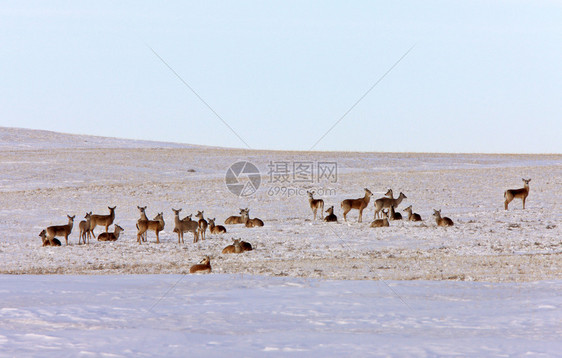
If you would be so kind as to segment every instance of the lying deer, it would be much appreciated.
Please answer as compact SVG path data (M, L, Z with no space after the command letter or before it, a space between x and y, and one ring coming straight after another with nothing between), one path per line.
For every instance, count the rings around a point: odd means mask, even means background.
M389 227L389 221L388 219L389 215L389 211L387 210L382 210L382 214L383 218L381 219L376 219L372 222L370 226L371 228L382 227Z
M215 225L215 222L216 218L212 218L214 219L209 219L208 223L209 225L209 229L211 234L223 234L227 232L225 227L221 225Z
M204 219L203 213L205 213L202 211L198 211L196 216L199 220L198 221L199 235L203 241L206 237L206 231L208 226L208 222Z
M142 235L149 230L155 231L157 241L155 242L160 244L159 237L159 232L164 229L165 223L163 217L163 213L158 213L153 220L138 220L138 227L139 227L137 235L137 242L141 245L141 239Z
M210 258L209 256L205 256L202 261L198 264L191 266L190 271L191 274L200 273L210 273L212 270L210 262Z
M226 246L222 251L223 254L234 253L241 253L245 251L251 251L252 249L252 245L240 239L236 239L232 238L233 242L233 244Z
M453 226L454 224L452 220L450 218L441 216L441 210L436 210L434 209L433 217L434 216L435 217L437 225L440 226Z
M61 242L57 239L55 238L51 240L48 239L46 235L46 231L45 229L40 232L39 237L41 237L43 246L61 246Z
M115 225L114 232L102 233L98 235L98 241L117 241L119 237L120 233L124 231L124 229L118 225Z
M387 197L383 197L376 200L374 204L375 208L374 219L376 219L379 215L380 211L384 208L386 208L390 209L391 206L394 206L396 209L399 205L403 200L403 199L407 198L405 194L401 192L398 198ZM392 196L392 192L390 191L390 192Z
M240 216L232 216L228 217L225 221L225 224L243 224L245 223L242 218L242 214L249 209L242 209L241 207L240 212Z
M50 242L51 241L51 246L55 246L53 243L53 239L58 236L60 237L63 236L65 237L66 245L68 245L68 237L72 231L73 225L74 220L75 216L70 217L72 216L67 215L67 216L69 220L67 225L62 225L50 226L46 228L46 235Z
M403 219L401 214L399 212L395 212L394 205L391 205L389 214L389 218L391 221L396 220L401 220Z
M522 179L524 183L524 187L519 189L509 189L504 192L504 196L505 200L504 205L505 210L508 210L508 206L511 201L516 198L522 199L523 209L525 209L525 202L530 190L529 184L531 180L532 179Z
M325 222L337 222L337 216L333 213L334 207L335 206L332 206L326 210L326 214L327 212L328 214L324 219Z
M86 244L86 237L89 245L90 238L92 234L92 231L90 230L91 224L91 218L92 212L86 213L86 214L84 218L87 220L82 220L79 224L80 235L79 238L79 245L83 241L84 244Z
M412 212L412 205L409 206L402 211L409 213L408 214L408 220L411 221L422 221L422 219L420 215Z
M137 205L137 209L139 210L140 217L137 221L136 226L137 230L139 229L139 225L138 222L142 220L146 220L147 221L149 220L147 216L145 211L147 207L147 206L142 207L138 206ZM141 238L142 240L142 241L146 242L146 233L144 233Z
M257 227L262 227L264 226L264 222L260 219L258 218L254 218L250 219L249 216L249 209L245 209L243 213L242 214L242 218L246 227L250 228Z
M91 224L90 222L92 236L95 238L94 230L96 226L105 226L105 232L108 232L108 227L113 224L113 223L115 216L115 210L116 206L107 208L111 211L108 215L96 215L98 214L91 215Z
M364 209L368 206L372 193L368 188L364 188L365 194L363 198L355 199L347 199L341 202L341 207L343 211L344 220L347 221L346 216L349 211L353 209L359 210L359 215L358 222L362 222L362 213Z
M190 219L192 215L187 216L183 219L180 220L179 214L182 210L181 208L177 210L172 208L172 210L174 213L174 219L175 227L173 231L178 234L178 243L184 243L184 232L192 232L194 236L194 243L198 242L199 234L199 223Z
M314 191L307 191L307 195L308 193L310 207L312 211L314 216L314 220L316 220L317 212L318 208L319 209L321 214L324 210L324 201L321 199L314 199L313 197Z

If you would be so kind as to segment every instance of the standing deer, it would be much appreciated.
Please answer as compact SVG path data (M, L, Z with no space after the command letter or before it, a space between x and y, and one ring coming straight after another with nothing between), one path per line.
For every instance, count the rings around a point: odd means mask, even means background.
M314 216L314 220L316 220L317 212L318 209L320 209L321 217L324 210L324 201L321 199L313 199L314 191L307 191L307 195L308 193L310 207L312 211Z
M40 232L39 237L41 237L43 245L41 246L61 246L61 242L57 239L56 238L52 239L52 241L47 238L45 229L44 229Z
M184 232L192 232L194 236L194 243L198 242L199 232L199 226L198 222L191 220L191 215L187 216L183 219L180 220L179 215L182 209L181 208L177 210L172 208L172 210L175 214L174 219L175 227L173 231L178 234L178 243L185 243L183 238Z
M524 183L524 187L519 189L509 189L504 192L504 196L505 200L504 205L505 210L508 210L508 206L511 201L516 198L520 198L522 200L523 208L524 210L525 208L525 202L530 190L529 184L531 180L532 179L528 179L528 180L523 178L522 180Z
M264 223L261 219L257 218L250 219L249 216L249 210L247 207L242 213L242 219L244 222L245 226L249 228L258 227L263 227Z
M242 209L241 207L240 212L240 216L232 216L228 217L225 221L225 224L243 224L245 223L242 218L242 214L249 209Z
M106 215L96 215L98 214L91 215L91 229L90 229L93 237L96 238L94 232L95 227L99 225L101 226L105 226L105 232L108 232L108 227L113 224L113 223L115 216L115 210L116 206L112 207L107 206L110 211L110 214Z
M422 221L422 219L420 215L412 212L412 205L409 206L402 211L409 213L408 214L408 220L411 221Z
M364 188L365 194L363 198L355 199L347 199L341 202L341 207L343 211L344 220L347 221L346 216L351 209L355 209L359 210L359 215L358 222L362 222L362 213L364 209L368 206L372 193L368 188Z
M66 245L68 245L68 237L72 230L75 216L71 216L67 215L69 220L67 225L62 225L50 226L46 228L46 235L50 242L52 246L55 246L53 239L57 236L62 237L60 236L65 236Z
M212 270L210 263L210 258L209 256L205 256L202 261L198 264L191 266L190 271L191 274L200 273L210 273Z
M382 227L389 227L389 219L388 221L389 211L387 210L382 210L382 214L383 218L381 219L375 219L370 225L371 228Z
M208 222L204 219L203 213L205 212L201 211L198 211L196 216L199 220L198 221L199 235L203 241L204 240L206 239L206 231L208 226Z
M137 242L141 245L141 240L142 234L148 231L146 230L151 230L155 232L157 241L155 242L160 244L159 237L159 232L164 229L165 223L163 217L163 213L158 213L153 220L139 220L138 223L139 228L137 235Z
M395 205L391 205L389 215L391 221L396 220L402 220L402 215L398 212L395 211L394 206Z
M387 197L383 197L376 200L374 204L375 208L374 219L376 219L379 215L380 211L384 208L386 208L390 209L391 206L394 206L396 209L399 205L403 200L403 199L407 198L405 194L401 192L398 198ZM391 194L392 196L392 192L390 192Z
M118 225L115 225L114 232L102 233L98 235L98 241L117 241L120 235L120 233L124 231L124 229Z
M80 235L79 238L79 245L83 241L84 244L86 244L86 239L87 239L88 245L92 234L91 227L91 218L92 212L86 213L86 214L84 218L87 220L82 220L79 224Z
M139 226L138 222L142 220L146 220L147 221L149 220L147 216L145 211L147 207L147 206L142 207L138 206L137 205L137 209L139 210L140 217L137 221L136 225L137 231L139 228ZM141 236L142 241L146 242L146 232Z
M436 210L434 209L433 217L434 216L435 217L437 225L440 226L453 226L454 224L452 220L450 218L441 216L441 210Z
M325 222L337 222L337 217L333 212L334 206L332 206L326 210L326 214L327 212L328 214L324 219Z
M216 218L210 219L210 217L208 222L209 226L209 229L211 234L222 234L227 232L225 227L221 225L215 225L215 222Z

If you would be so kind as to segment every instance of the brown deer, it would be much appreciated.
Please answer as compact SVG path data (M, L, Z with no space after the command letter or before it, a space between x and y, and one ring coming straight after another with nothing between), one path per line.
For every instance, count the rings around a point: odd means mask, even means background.
M202 261L198 264L191 266L190 271L191 274L200 273L210 273L212 270L210 262L210 258L209 256L205 256Z
M56 246L53 243L53 239L58 236L60 237L63 236L65 237L66 245L68 245L68 237L72 231L74 219L76 217L67 215L68 219L69 219L68 224L64 225L60 225L50 226L46 228L46 235L50 242L52 246Z
M245 223L242 218L242 214L249 209L242 209L241 207L240 212L240 216L231 216L229 217L225 220L225 224L229 225L232 224L243 224Z
M83 241L84 244L86 244L86 238L88 243L88 245L92 234L92 231L90 230L91 224L91 218L92 212L86 213L86 214L84 218L87 220L82 220L79 224L79 228L80 232L79 237L79 245Z
M41 237L43 245L41 246L61 246L61 242L57 239L55 238L51 240L48 239L46 235L46 231L45 229L40 232L39 237Z
M337 222L337 216L333 213L334 207L335 206L332 206L326 210L326 214L327 212L328 214L324 219L325 222Z
M249 216L249 210L247 207L242 214L242 218L244 221L245 226L248 228L258 227L262 227L264 226L264 222L260 219L258 218L254 218L250 219Z
M163 217L163 213L158 213L153 220L139 220L138 223L139 228L137 234L137 242L141 245L141 238L143 234L149 230L155 231L157 241L155 242L160 244L159 237L159 232L164 229L165 223Z
M308 193L310 207L312 211L314 216L314 220L316 220L317 212L318 209L320 209L321 217L324 210L324 201L321 199L314 199L313 196L314 195L314 191L307 191L307 195Z
M253 249L252 245L248 242L244 241L240 241L240 243L242 247L243 251L252 251Z
M434 209L433 217L434 216L435 217L437 225L440 226L453 226L454 224L452 220L450 218L441 216L441 210L436 210Z
M522 199L523 209L525 209L525 202L530 190L529 184L531 180L532 179L528 179L528 180L523 178L524 186L523 188L517 189L509 189L504 192L504 196L505 200L504 205L505 210L508 210L508 206L511 201L516 198Z
M408 220L411 221L422 221L422 219L420 215L412 212L412 205L409 206L402 211L409 213L408 214Z
M395 211L394 206L395 205L391 205L389 213L389 219L392 221L397 220L401 220L403 219L401 214L400 213Z
M184 232L192 232L194 236L194 243L198 242L199 234L199 226L198 222L191 220L191 215L186 216L185 218L180 220L179 215L182 209L181 208L177 210L172 208L175 215L174 219L175 227L173 231L178 234L178 243L184 243Z
M210 219L210 217L208 221L210 233L213 234L223 234L227 232L226 228L224 226L220 225L215 225L215 222L216 218Z
M105 232L108 232L108 227L113 224L113 223L115 216L115 210L116 206L112 207L107 206L110 211L111 212L107 215L96 215L98 214L91 215L91 224L90 222L92 236L95 238L94 230L96 226L105 226Z
M381 219L375 219L370 225L371 228L382 227L389 227L389 221L388 219L389 215L389 211L387 210L382 210L382 214L383 218Z
M115 225L114 232L102 233L98 235L98 241L117 241L119 237L121 232L124 232L124 229L118 225Z
M140 218L137 220L136 227L138 231L139 227L139 226L138 222L142 220L149 220L146 214L146 210L147 206L142 207L138 206L137 207L138 211L139 209ZM142 241L146 242L146 232L141 236Z
M341 202L341 207L343 211L344 220L347 221L346 216L351 209L355 209L359 210L359 215L358 222L362 222L362 213L364 209L368 206L372 193L368 188L364 188L365 194L363 198L355 199L347 199Z
M403 200L403 199L407 198L405 194L401 192L398 198L387 197L383 197L376 200L374 204L375 208L374 219L376 219L379 215L380 211L384 208L386 208L390 209L391 206L394 206L396 209L399 205ZM391 194L392 196L392 192L389 190Z
M236 239L232 238L233 242L233 244L227 246L222 250L222 254L235 253L240 253L244 252L244 249L241 243L241 239Z
M208 222L205 220L203 215L204 211L198 211L196 216L199 220L198 221L199 235L203 241L204 240L206 239L206 231L208 226Z

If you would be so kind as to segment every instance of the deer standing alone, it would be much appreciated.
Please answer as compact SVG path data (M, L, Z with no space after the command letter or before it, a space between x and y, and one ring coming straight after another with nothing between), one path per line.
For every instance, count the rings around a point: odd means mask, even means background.
M105 230L106 234L108 231L108 227L113 224L113 222L115 218L115 210L116 206L112 207L107 206L110 211L111 212L107 215L99 215L97 214L91 215L91 221L90 223L92 236L95 238L94 230L96 226L105 226Z
M198 211L196 216L199 220L198 221L199 235L203 241L204 240L206 239L206 231L208 226L208 222L204 219L203 213L205 212L201 211Z
M388 197L383 197L376 200L374 204L375 208L374 219L376 219L379 215L380 211L384 208L386 208L390 209L391 206L394 206L396 209L399 205L403 200L403 199L407 198L405 194L401 192L400 193L398 198ZM389 190L391 194L392 196L392 191Z
M364 188L365 194L363 198L353 199L347 199L341 202L341 207L343 211L344 220L347 221L346 216L351 209L355 209L359 210L359 215L358 222L362 222L362 213L364 209L368 206L372 193L368 188Z
M402 211L409 213L408 214L408 220L411 221L422 221L422 219L420 215L412 212L412 205L409 206Z
M84 244L86 244L86 238L88 241L88 245L92 234L91 227L91 218L92 212L90 212L86 214L84 218L87 220L82 220L79 224L79 228L80 232L79 237L79 244L83 241Z
M213 234L223 234L227 232L226 228L224 226L220 225L215 225L215 222L216 218L210 219L210 217L208 221L210 233Z
M117 241L119 237L121 232L124 232L124 229L118 225L115 225L114 232L103 233L99 234L97 240L100 241Z
M209 256L205 256L202 261L198 264L191 266L190 271L191 274L200 273L210 273L212 270L210 263L210 258Z
M67 215L68 219L69 219L68 224L64 225L60 225L50 226L46 228L46 235L50 242L52 246L56 246L53 243L53 239L57 236L62 237L60 236L65 236L66 245L68 245L68 237L72 231L74 219L76 217Z
M153 220L139 220L138 223L139 228L137 234L137 240L140 245L141 243L141 239L142 235L149 230L155 231L157 241L155 242L160 244L159 237L159 232L164 229L165 223L163 217L163 213L158 213Z
M434 209L433 217L434 216L435 217L437 225L440 226L453 226L454 224L452 220L450 218L441 216L441 208L440 210L436 210Z
M139 211L140 217L137 221L136 225L137 231L139 228L139 221L144 220L148 221L149 220L147 216L145 211L147 207L147 206L142 207L138 206L137 207ZM141 237L142 241L145 241L146 243L146 231Z
M505 200L504 205L505 210L508 210L508 206L511 201L516 198L520 198L522 201L523 209L525 209L525 202L530 190L529 184L531 180L532 179L524 179L523 177L522 181L524 182L524 187L519 189L509 189L504 192L504 196Z
M182 210L181 208L177 210L172 208L175 215L174 219L175 227L173 231L178 234L178 243L185 243L183 238L184 232L192 232L194 236L194 243L198 242L199 232L199 223L195 221L191 220L191 215L187 216L183 219L180 220L179 214Z
M324 211L324 201L321 199L313 199L314 191L307 191L307 195L308 193L310 207L312 211L314 216L314 220L316 220L317 212L318 209L320 209L320 217Z
M337 222L337 217L333 212L334 206L332 206L326 210L326 214L327 212L328 214L324 219L325 222Z

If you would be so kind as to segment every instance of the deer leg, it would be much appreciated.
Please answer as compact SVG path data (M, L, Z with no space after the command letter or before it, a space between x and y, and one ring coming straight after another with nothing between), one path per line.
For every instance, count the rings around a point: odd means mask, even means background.
M359 215L358 222L361 223L362 221L362 213L363 209L359 209Z

